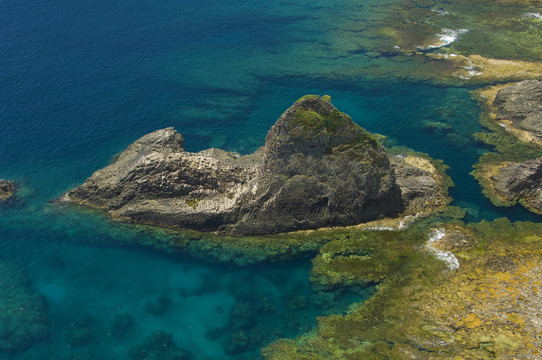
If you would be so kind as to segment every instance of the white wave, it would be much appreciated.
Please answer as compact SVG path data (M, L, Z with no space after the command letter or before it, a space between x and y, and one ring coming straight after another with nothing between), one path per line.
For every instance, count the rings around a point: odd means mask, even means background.
M446 234L444 229L439 229L432 232L426 245L429 250L434 253L437 259L444 261L448 266L449 270L453 271L458 269L460 265L458 260L452 252L444 252L437 249L433 246L433 243L443 238Z
M409 215L407 216L399 222L398 230L403 230L407 228L410 223L420 216L420 214L415 214L417 215Z
M377 227L379 226L375 226L373 227L367 227L366 229L370 231L390 231L397 230L393 227L389 226L383 226Z
M482 74L482 68L481 66L473 65L471 59L467 57L466 59L468 60L469 64L470 65L461 67L462 69L467 70L467 71L469 75L459 75L460 78L468 80L475 76Z
M438 44L430 45L424 48L422 47L418 47L419 49L424 50L435 49L443 47L449 45L457 40L458 36L467 32L468 32L468 29L459 29L455 30L446 28L441 30L441 33L435 35L439 38Z
M526 18L530 18L540 20L542 21L542 14L538 13L537 13L531 12L533 13L524 13L522 17Z
M437 13L439 15L447 15L450 13L445 10L441 8L439 9L431 9L431 11Z

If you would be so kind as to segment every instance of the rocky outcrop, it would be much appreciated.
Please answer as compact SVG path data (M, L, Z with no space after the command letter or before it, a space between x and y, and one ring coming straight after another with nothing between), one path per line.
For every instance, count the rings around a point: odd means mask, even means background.
M84 184L68 193L64 198L75 203L108 211L113 218L151 224L178 229L193 229L201 231L217 231L233 234L265 234L323 227L351 225L401 213L410 203L428 195L427 188L435 189L434 184L422 184L416 193L416 180L396 181L396 170L403 175L419 174L420 169L405 170L410 165L403 163L392 165L386 151L373 136L353 122L350 117L338 111L330 102L329 97L307 96L299 100L281 116L266 137L265 146L252 154L243 156L212 148L194 154L183 150L183 137L172 128L158 130L141 138L127 148L114 163L92 175Z
M480 91L481 98L485 99L487 115L482 117L482 124L493 130L495 133L480 133L480 139L491 145L495 146L501 154L484 154L476 166L473 174L484 188L484 193L497 206L510 206L518 202L535 213L542 214L542 157L540 157L542 145L542 81L536 80L528 80L521 82L490 87ZM507 131L495 131L495 128L496 123ZM512 139L507 135L511 135L517 139Z
M493 116L499 125L503 127L511 134L526 143L542 147L542 81L536 80L528 80L512 84L498 87L498 90L491 105Z
M500 121L505 120L509 120L515 128L529 132L538 139L542 139L542 81L536 80L527 80L512 85L499 90L492 105L496 108L496 120Z
M542 157L536 159L518 163L503 163L496 166L495 174L490 177L490 181L495 194L500 200L514 203L518 201L530 210L542 215Z
M16 188L14 183L9 181L0 179L0 204L8 202L13 199L15 192L15 188Z

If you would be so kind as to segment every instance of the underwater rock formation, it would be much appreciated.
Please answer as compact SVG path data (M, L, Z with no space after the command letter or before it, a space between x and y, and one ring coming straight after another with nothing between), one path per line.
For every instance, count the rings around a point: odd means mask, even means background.
M142 344L130 350L129 355L131 359L138 360L188 360L192 359L192 354L185 350L178 347L174 341L172 334L162 331L157 331L146 338Z
M0 309L0 352L15 352L22 351L30 347L34 344L46 338L49 332L48 325L45 319L45 303L41 296L33 293L29 290L28 280L22 270L16 265L7 261L0 261Z
M0 179L0 204L10 201L14 196L15 192L15 184L12 182L6 180Z
M377 139L353 122L349 116L338 111L330 102L330 98L310 95L300 99L282 115L268 133L264 146L252 154L243 156L216 149L209 149L194 154L183 150L183 137L172 128L163 129L144 136L128 147L113 164L94 173L84 184L68 193L64 198L71 202L107 211L115 219L146 223L176 229L191 229L201 231L217 231L237 235L267 234L324 227L353 225L387 216L396 216L415 203L425 204L442 189L432 172L401 160L392 160ZM406 178L397 181L397 174Z

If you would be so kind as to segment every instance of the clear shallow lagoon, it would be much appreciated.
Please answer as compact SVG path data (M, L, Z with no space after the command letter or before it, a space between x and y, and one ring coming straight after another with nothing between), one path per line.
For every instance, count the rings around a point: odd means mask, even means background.
M200 359L225 358L224 351L235 324L266 335L245 347L246 352L227 355L233 360L256 355L260 345L280 336L295 336L315 325L316 315L346 310L350 302L363 300L370 290L338 296L337 308L330 309L332 294L313 294L308 283L309 260L244 268L206 263L181 255L171 255L125 244L124 237L135 243L145 234L126 234L98 217L51 211L47 202L79 184L137 138L156 129L174 125L184 136L187 150L197 151L211 146L246 153L262 145L268 129L295 100L308 93L331 95L334 104L366 129L388 136L393 143L409 147L444 161L457 188L450 190L456 204L468 209L468 219L475 221L506 216L513 220L539 219L521 208L496 208L482 196L478 184L468 173L485 148L471 140L471 134L480 130L478 123L479 110L466 88L454 88L368 76L368 69L391 66L389 60L362 56L374 46L370 23L383 15L372 6L384 2L328 1L273 2L253 1L89 1L70 3L55 1L0 1L0 177L21 182L21 199L13 209L0 208L0 260L19 264L31 280L31 290L43 295L51 331L49 339L20 354L0 353L0 359L68 359L91 352L96 359L127 358L128 350L156 330L170 331L179 346L193 352ZM114 317L126 313L135 319L128 336L120 339L110 335ZM90 336L79 346L72 347L74 329ZM244 306L252 316L231 318L235 308ZM446 124L438 130L430 123Z

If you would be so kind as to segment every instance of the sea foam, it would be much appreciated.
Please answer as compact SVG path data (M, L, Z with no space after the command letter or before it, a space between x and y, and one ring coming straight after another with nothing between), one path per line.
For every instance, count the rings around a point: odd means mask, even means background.
M521 17L535 19L542 21L542 14L538 13L530 12L532 13L526 13Z
M458 36L467 32L468 32L468 29L457 29L457 30L445 28L441 30L441 33L435 35L440 39L436 44L430 45L426 47L417 47L421 50L435 49L450 45L457 40Z
M448 265L449 270L453 271L458 269L460 265L458 260L452 252L444 252L439 250L434 247L435 242L442 239L446 234L445 229L438 229L433 231L430 236L428 241L425 246L440 260L444 261Z

